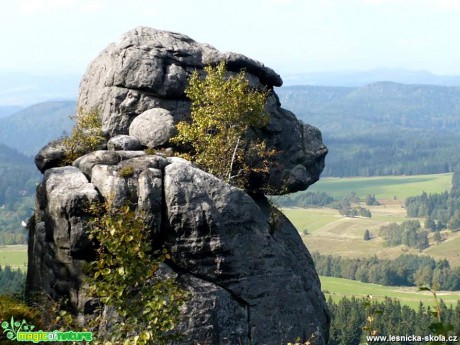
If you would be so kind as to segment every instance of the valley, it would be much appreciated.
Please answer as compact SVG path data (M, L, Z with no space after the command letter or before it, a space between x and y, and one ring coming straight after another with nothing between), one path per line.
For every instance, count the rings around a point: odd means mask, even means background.
M460 244L460 232L453 232L449 230L442 231L443 242L435 243L430 236L430 246L422 251L404 246L387 247L383 238L378 237L378 231L381 226L391 223L401 223L414 218L408 218L404 206L404 199L410 196L421 194L424 190L427 193L439 193L450 189L452 174L435 174L431 175L344 178L323 178L307 191L325 192L339 199L354 191L362 201L368 194L375 194L376 198L381 205L375 206L369 206L361 202L362 207L368 208L372 213L372 218L358 217L347 217L339 214L338 210L324 207L290 208L282 208L284 213L296 227L310 251L325 254L355 258L376 256L387 259L393 259L403 254L429 255L436 259L447 259L452 266L460 266L460 253L457 248ZM371 234L371 239L367 241L362 238L367 229ZM425 219L418 219L422 224Z

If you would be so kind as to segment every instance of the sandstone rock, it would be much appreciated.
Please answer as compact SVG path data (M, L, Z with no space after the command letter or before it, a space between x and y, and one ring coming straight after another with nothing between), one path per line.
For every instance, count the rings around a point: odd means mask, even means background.
M65 157L65 153L64 148L60 140L56 140L51 142L42 148L39 152L35 157L35 164L40 172L43 173L48 169L52 168L57 167L61 165L62 161Z
M117 164L123 160L146 155L143 151L113 151L99 150L87 154L77 159L73 162L73 166L79 168L82 172L88 176L91 176L92 169L95 165L99 164L108 165L112 165Z
M295 228L280 212L272 208L264 197L253 199L242 190L231 186L213 176L198 169L185 160L173 157L167 158L156 155L146 155L108 164L96 164L92 167L91 184L76 167L48 169L45 174L45 180L38 190L36 219L30 231L29 253L31 258L28 279L28 295L43 288L54 298L68 296L82 321L86 305L91 304L82 291L81 259L91 261L92 256L83 230L87 221L82 205L86 200L99 200L99 194L119 207L128 200L137 205L158 245L169 247L172 257L171 265L178 274L178 282L192 293L192 298L183 308L183 321L178 328L187 336L186 341L174 344L189 344L210 341L214 344L283 344L298 338L315 336L315 344L325 344L328 336L329 316L318 278L310 256ZM120 172L127 167L131 167L129 174L125 176Z
M304 130L303 124L290 112L281 108L278 98L273 90L273 86L281 86L282 80L273 70L256 61L242 55L233 53L222 53L209 45L196 42L185 35L143 27L139 27L123 35L119 41L108 46L90 65L81 82L78 105L82 109L100 108L104 131L110 136L122 134L135 134L143 145L151 147L163 145L171 135L172 125L190 117L190 103L184 94L188 79L196 69L202 74L204 66L225 61L230 75L245 69L245 74L251 85L255 88L272 90L266 102L266 109L271 121L265 128L254 132L255 137L266 141L270 149L275 149L278 153L274 158L273 166L268 174L264 173L251 177L251 192L262 193L283 194L305 189L317 180L324 166L324 160L327 150L322 142L319 130ZM170 114L166 121L152 122L149 114L160 111L155 109L166 109ZM305 171L297 166L304 166ZM143 128L145 123L149 128Z
M168 239L175 264L183 270L202 280L224 288L246 309L248 334L240 340L242 344L283 344L293 340L297 337L315 335L315 344L321 344L326 342L328 331L329 317L312 260L297 231L283 215L270 207L264 199L260 200L262 208L242 190L229 186L213 176L186 164L174 163L165 167L165 199L168 221L170 229ZM191 338L199 342L206 340L202 337L208 330L195 327L190 333Z
M137 206L137 212L144 217L147 230L152 234L155 247L167 247L172 256L165 264L182 287L191 293L191 298L182 309L183 322L177 327L186 337L170 345L207 344L278 345L293 341L298 337L305 342L313 334L316 345L327 344L330 318L311 257L293 225L277 210L272 207L261 193L266 192L281 194L305 189L319 178L327 151L322 142L320 131L297 120L294 114L281 108L277 95L271 91L265 103L270 122L263 129L252 129L251 136L266 141L269 148L275 149L274 165L269 172L251 175L251 194L227 184L181 158L166 156L180 148L166 146L176 123L190 118L190 104L184 94L188 78L195 69L202 73L204 66L226 61L230 76L243 68L252 87L271 89L282 84L281 78L272 70L253 60L238 54L220 52L208 45L198 43L184 35L141 27L129 32L102 52L90 66L81 83L78 107L84 110L99 108L111 149L92 152L74 161L72 167L52 168L60 159L59 147L51 144L38 153L37 166L46 175L37 189L35 216L29 223L29 263L26 295L45 293L54 300L69 299L71 310L83 325L87 320L85 314L93 312L95 301L86 297L82 264L95 260L95 251L86 237L89 216L84 205L100 200L111 200L114 206L121 206L128 201ZM160 146L164 154L149 155L142 151L131 151L137 140L143 145L151 147Z
M134 137L127 135L120 135L113 137L108 141L107 146L108 150L114 151L121 150L127 151L140 150L142 149L142 146L138 139Z
M44 294L56 300L68 299L78 312L76 317L81 317L86 300L82 291L81 283L83 275L81 267L83 261L88 261L94 258L86 232L86 226L90 217L86 207L89 203L99 201L99 196L93 184L89 183L84 174L75 167L52 168L46 171L43 181L37 189L37 207L34 220L29 227L29 260L27 278L27 288L31 295L40 295Z
M159 108L153 108L142 113L133 120L129 128L129 132L130 136L137 138L141 144L150 148L158 147L163 145L174 135L175 131L174 119L169 111Z

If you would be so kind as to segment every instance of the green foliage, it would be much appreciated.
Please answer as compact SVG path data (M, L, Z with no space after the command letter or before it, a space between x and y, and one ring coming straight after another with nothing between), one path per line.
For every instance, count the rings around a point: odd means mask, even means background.
M339 214L349 217L356 217L358 216L370 218L372 217L372 215L369 209L364 208L360 206L356 206L352 207L350 206L343 206L345 207L339 209Z
M130 165L122 167L119 171L119 175L122 177L129 177L133 176L134 172L134 167Z
M96 110L86 112L80 111L75 117L75 124L70 135L68 137L64 137L62 143L65 153L63 164L66 165L72 164L74 160L83 155L98 149L101 148L105 140L102 131L101 121L99 117L99 112Z
M0 295L7 295L11 296L14 295L21 294L23 290L26 276L24 272L18 269L16 270L13 269L8 265L4 267L0 267Z
M408 217L429 217L431 220L436 221L436 230L440 230L447 227L453 230L457 230L460 229L460 193L451 191L451 192L446 191L443 193L438 193L428 194L424 192L420 195L406 198L405 205ZM431 224L429 228L433 227Z
M90 264L89 271L90 278L88 282L90 295L99 299L105 305L114 309L120 319L112 320L109 333L105 342L117 342L121 341L125 344L163 344L177 336L175 329L179 320L179 309L188 297L177 285L173 277L169 277L167 273L161 271L160 264L171 258L166 249L157 252L152 249L152 238L145 227L143 219L130 206L126 205L118 209L113 208L109 202L104 205L92 205L91 210L95 215L89 237L99 244L96 260ZM99 329L99 325L103 321L103 317L100 313L95 320L95 329Z
M377 206L381 204L376 200L375 194L368 194L366 197L366 199L365 204L369 206Z
M363 300L363 305L366 311L366 315L365 324L362 328L367 334L371 336L375 336L379 334L377 326L376 327L377 321L377 317L383 313L378 304L372 300L372 296L368 295L367 298Z
M330 332L330 337L328 345L358 345L366 343L366 335L373 331L378 331L378 335L415 335L424 336L438 331L431 326L437 323L437 317L433 314L437 310L426 306L421 302L416 310L400 304L399 301L388 298L381 302L374 301L370 302L368 298L359 299L354 297L348 298L346 297L336 302L329 299L328 304L332 317ZM460 333L460 302L455 306L446 307L444 303L439 302L439 307L442 312L442 316L441 320L443 324L449 324L453 325L453 329L448 333L452 335ZM373 343L384 344L415 345L421 342L400 340L400 341L387 342L381 341Z
M21 244L26 242L26 233L21 225L21 221L25 221L31 216L34 203L34 196L36 185L39 180L39 173L33 163L32 159L0 143L0 246L11 244Z
M429 291L433 296L435 302L435 306L434 311L432 311L430 316L435 317L435 321L434 319L429 326L429 328L433 335L438 336L442 336L446 338L451 334L456 334L450 332L454 331L454 326L450 323L446 322L443 318L443 311L440 303L437 297L436 289L433 289L426 285L419 286L419 291ZM429 345L442 344L446 344L446 342L430 342Z
M0 295L0 321L10 320L12 316L15 320L26 320L29 324L33 324L37 327L41 327L43 324L41 314L38 310L28 306L21 301L13 297L9 296L4 296Z
M191 145L193 149L188 157L206 171L228 182L240 185L244 185L250 173L256 171L265 171L269 163L268 158L275 153L267 150L265 142L256 141L250 136L249 129L262 127L268 123L268 118L264 110L267 93L251 89L248 82L245 78L244 72L228 77L225 65L223 62L215 67L209 66L205 68L206 76L203 80L196 70L192 75L185 93L191 101L191 123L181 122L177 125L178 135L171 141L177 144Z
M287 195L279 196L276 201L279 206L283 207L304 207L331 206L336 200L332 196L326 193L322 192L304 192L302 193L295 193Z
M429 246L428 237L428 231L422 229L419 220L409 220L400 224L394 223L380 227L379 231L379 235L385 239L387 245L390 246L404 245L421 250L425 249Z

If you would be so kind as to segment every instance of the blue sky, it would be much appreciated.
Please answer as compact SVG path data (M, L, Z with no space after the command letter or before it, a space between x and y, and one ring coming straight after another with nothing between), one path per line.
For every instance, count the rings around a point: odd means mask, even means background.
M375 68L398 68L421 69L440 74L460 74L460 0L273 0L259 1L161 0L11 0L2 2L0 21L2 52L0 56L0 71L24 71L39 74L83 74L90 61L106 46L126 31L140 25L184 33L198 41L208 43L223 51L236 51L261 61L283 75L295 73L343 70L365 70Z

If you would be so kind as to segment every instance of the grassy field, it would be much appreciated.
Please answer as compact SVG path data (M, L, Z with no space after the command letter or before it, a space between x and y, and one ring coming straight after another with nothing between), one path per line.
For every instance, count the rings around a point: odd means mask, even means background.
M410 196L414 196L420 194L424 191L428 193L442 192L450 189L452 174L447 174L418 175L414 176L394 176L372 177L336 178L322 178L307 190L314 191L325 192L339 199L352 192L356 192L359 197L364 198L369 194L375 194L378 199L392 199L396 196L397 199L402 200Z
M383 239L378 237L379 228L392 222L400 223L408 220L404 206L404 200L407 196L418 195L425 191L429 193L442 192L450 187L451 174L441 174L437 175L399 176L361 178L324 178L308 190L318 190L326 192L338 199L354 190L362 200L369 194L375 194L382 205L378 206L370 206L362 205L370 210L373 218L364 218L358 217L352 218L341 216L336 209L324 208L287 208L281 209L297 228L310 251L317 251L323 254L330 254L351 257L367 257L376 255L382 258L394 258L404 253L424 254L433 256L438 259L447 258L452 266L460 266L460 233L443 232L446 241L440 244L432 243L430 247L422 252L402 246L394 247L386 247ZM369 230L373 237L370 241L364 241L363 237L365 230ZM424 220L420 219L422 225ZM306 229L308 235L304 234Z
M439 244L430 247L424 252L436 258L443 258L448 257L451 265L460 266L460 234L456 234L454 233L445 241Z
M4 266L8 265L14 268L18 268L26 270L27 266L27 245L11 245L9 246L0 247L0 266Z
M434 306L434 301L433 296L430 292L420 291L415 287L391 287L374 284L364 283L357 281L339 278L320 276L322 286L322 290L326 297L326 299L330 297L336 302L346 296L365 297L372 294L374 300L382 300L387 297L399 300L401 304L407 305L415 309L417 308L420 301L424 304ZM437 294L438 298L443 300L448 305L452 304L456 305L458 300L460 300L460 292L440 291Z

